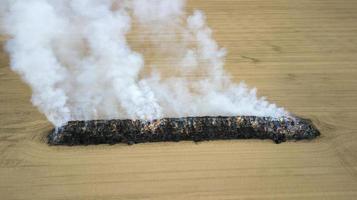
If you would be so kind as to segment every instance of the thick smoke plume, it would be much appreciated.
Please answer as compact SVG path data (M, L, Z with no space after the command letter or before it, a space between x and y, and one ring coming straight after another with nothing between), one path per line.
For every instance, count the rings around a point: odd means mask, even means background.
M32 103L40 109L55 126L60 126L70 120L108 119L114 118L149 119L167 117L217 115L250 115L280 117L288 114L285 110L267 102L264 98L258 98L255 89L249 89L244 83L234 84L224 69L225 49L220 48L212 36L212 31L206 23L206 17L202 11L197 10L190 14L186 14L184 0L21 0L1 0L0 14L2 23L1 31L10 37L5 47L11 57L11 68L20 75L33 89ZM165 56L171 63L163 68L145 61L143 52L132 50L128 37L134 28L137 41L150 41L154 55ZM197 74L196 78L186 78Z

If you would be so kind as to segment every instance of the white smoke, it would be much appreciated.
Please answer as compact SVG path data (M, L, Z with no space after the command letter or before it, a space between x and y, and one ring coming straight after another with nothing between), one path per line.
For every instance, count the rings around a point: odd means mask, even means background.
M189 17L185 14L185 0L25 0L1 0L0 15L3 26L0 30L10 37L6 45L11 59L11 68L19 74L31 87L33 92L32 103L40 109L55 126L60 126L70 120L123 118L142 119L151 119L165 117L216 115L252 115L277 117L289 114L285 110L267 102L264 98L258 98L255 89L250 89L243 83L237 84L232 82L229 76L224 70L225 49L220 48L212 37L212 30L207 26L204 12L196 10ZM151 41L156 54L169 57L172 62L166 68L173 73L162 75L163 68L146 64L143 53L134 51L127 40L129 32L135 27L146 33L139 36L138 41L146 39ZM145 67L151 68L152 73L142 75ZM199 74L196 79L186 78L190 75Z

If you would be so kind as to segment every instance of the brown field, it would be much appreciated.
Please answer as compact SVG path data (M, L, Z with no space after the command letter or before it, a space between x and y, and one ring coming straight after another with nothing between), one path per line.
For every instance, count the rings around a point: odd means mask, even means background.
M79 147L50 147L43 141L46 134L51 128L51 124L29 102L31 91L9 67L9 59L4 51L0 52L0 199L47 199L87 199L246 199L357 199L357 6L357 1L353 0L223 0L193 0L188 2L189 9L199 8L205 11L210 25L218 42L229 51L226 68L232 75L236 81L244 80L250 85L258 88L259 94L298 115L311 118L321 130L322 136L314 141L290 142L277 145L270 141L247 140L202 142L197 144L190 142L141 144L131 146L123 145L110 146L106 145ZM5 37L0 37L1 44L5 42Z

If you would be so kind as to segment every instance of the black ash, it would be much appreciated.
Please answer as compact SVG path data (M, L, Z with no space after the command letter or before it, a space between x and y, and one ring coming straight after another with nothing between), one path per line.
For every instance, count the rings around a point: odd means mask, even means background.
M312 139L320 135L320 133L310 120L296 117L285 117L279 118L246 116L234 116L230 117L220 116L215 117L209 116L204 117L165 118L151 121L139 120L101 120L79 121L70 121L65 125L52 131L48 137L48 143L52 145L76 145L107 144L124 143L131 144L149 142L174 141L189 140L199 142L197 141L228 139L271 139L276 143L280 143L289 140L295 140Z

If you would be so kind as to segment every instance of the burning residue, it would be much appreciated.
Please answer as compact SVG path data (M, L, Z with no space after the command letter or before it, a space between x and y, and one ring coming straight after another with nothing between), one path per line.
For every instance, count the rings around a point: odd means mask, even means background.
M278 143L288 140L293 140L312 139L320 135L320 133L310 120L294 117L283 117L277 118L249 116L212 117L209 116L205 117L166 118L148 121L144 120L101 120L79 121L71 121L67 124L54 131L48 136L49 144L58 145L76 145L105 144L126 143L130 144L148 142L171 141L191 140L196 141L224 139L247 139L251 138L260 139L270 139Z
M235 84L224 70L225 49L220 48L213 38L211 29L207 26L204 12L197 10L186 16L184 0L105 0L99 1L82 0L0 0L3 32L11 37L5 46L11 57L11 68L19 74L31 87L33 92L32 103L39 108L55 126L60 126L71 120L116 119L128 118L133 119L156 119L168 117L200 116L211 115L248 115L278 117L289 115L285 110L267 102L264 98L258 98L255 89L250 89L243 83ZM179 75L166 75L161 79L160 69L151 65L152 74L139 77L140 72L147 66L141 52L132 50L126 37L134 24L152 33L149 39L163 51L167 51L178 62L166 68L175 68ZM182 77L195 71L206 75L199 79L191 80ZM177 42L168 44L161 42L164 32L170 32L165 36Z

